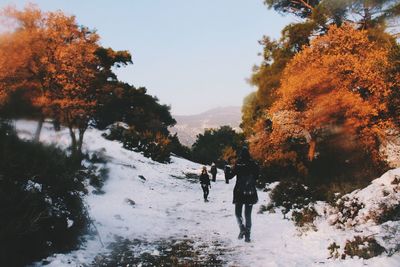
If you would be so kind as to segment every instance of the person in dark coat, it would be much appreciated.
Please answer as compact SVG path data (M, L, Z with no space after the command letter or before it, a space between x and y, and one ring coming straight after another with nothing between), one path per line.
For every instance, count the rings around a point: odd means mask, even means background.
M208 202L209 187L210 189L211 187L210 182L209 175L207 172L207 168L204 166L202 169L202 171L200 177L200 183L203 190L204 201L207 202Z
M238 160L231 170L227 169L227 173L226 174L228 179L232 179L236 175L236 183L233 192L233 204L235 204L235 214L240 230L238 238L241 239L245 236L245 242L250 242L250 236L252 221L251 223L251 218L252 208L254 204L258 202L258 197L256 187L256 180L259 174L259 168L256 162L251 159L249 152L247 147L243 147ZM245 223L244 225L243 220L242 213L243 207L244 206Z
M224 170L225 180L226 184L229 184L229 175L231 171L231 166L229 165L225 165Z
M210 172L212 176L212 181L215 182L216 182L217 168L215 164L216 163L212 163L211 167Z

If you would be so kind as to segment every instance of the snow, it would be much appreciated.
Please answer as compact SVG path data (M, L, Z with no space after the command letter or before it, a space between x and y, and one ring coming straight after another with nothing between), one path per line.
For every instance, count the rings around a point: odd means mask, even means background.
M69 228L73 226L74 222L74 221L68 218L67 221L67 227Z
M104 194L89 193L85 198L89 214L98 233L89 237L80 249L67 254L57 254L48 258L49 266L77 266L91 263L97 254L108 251L107 245L115 241L117 237L155 241L162 239L171 239L188 238L210 244L205 250L213 250L212 241L218 241L229 251L224 257L228 266L375 266L400 266L400 257L399 252L390 257L383 255L367 260L349 257L345 260L329 259L328 247L333 241L342 247L347 239L351 239L361 231L366 235L380 232L385 227L371 224L359 229L338 229L330 224L325 216L319 217L315 223L317 231L302 231L295 227L292 221L284 219L282 213L257 213L261 205L266 205L270 202L268 192L259 191L259 203L253 207L253 215L252 240L249 244L237 239L238 231L232 201L233 180L229 184L225 184L223 172L219 170L216 183L212 183L208 203L203 203L202 192L199 183L193 183L184 177L186 173L200 173L201 165L176 157L172 158L172 164L161 164L144 157L139 153L123 149L120 143L106 140L101 136L102 132L94 129L88 129L85 137L83 149L90 153L101 153L108 159L109 177L102 189ZM393 175L400 174L400 168L381 177L365 189L354 193L366 204L365 209L371 208L383 201L396 201L382 199L375 187L389 186ZM68 131L55 132L50 123L45 123L40 140L47 144L54 143L63 149L69 145ZM17 121L16 126L20 137L30 139L35 131L36 121ZM328 209L327 204L321 202L316 205L317 211L321 214ZM392 222L387 222L387 228L394 227L393 231L399 231ZM156 256L159 251L154 247L150 252ZM376 197L370 198L371 194Z
M31 181L33 180L28 180L26 185L25 186L25 191L30 191L35 192L33 191L41 192L42 190L42 185L38 183Z
M375 213L379 213L383 205L390 207L396 205L400 204L400 168L396 169L390 170L383 175L379 178L372 181L371 185L361 190L356 190L346 196L352 199L358 199L359 202L363 203L364 207L360 210L358 216L354 219L354 224L360 225L368 223L373 223L373 216ZM394 179L399 179L399 182L397 184L393 183Z

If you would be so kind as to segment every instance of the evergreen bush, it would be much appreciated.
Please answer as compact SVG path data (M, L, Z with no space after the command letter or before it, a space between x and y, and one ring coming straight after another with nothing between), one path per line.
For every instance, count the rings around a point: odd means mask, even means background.
M271 204L276 207L281 207L284 214L288 213L291 209L301 209L316 201L315 200L315 195L312 189L298 182L294 181L282 181L272 190L270 194L271 200Z
M386 251L385 250L385 249L377 243L375 239L372 237L366 237L356 236L355 235L354 240L347 240L347 241L344 248L344 254L349 256L352 257L357 256L361 258L368 259L379 255ZM346 256L342 256L343 258Z
M0 250L0 266L22 266L55 253L62 253L77 247L80 237L86 228L88 220L82 200L85 190L82 180L76 173L79 167L60 150L51 146L44 146L40 144L19 140L11 128L3 123L0 127Z

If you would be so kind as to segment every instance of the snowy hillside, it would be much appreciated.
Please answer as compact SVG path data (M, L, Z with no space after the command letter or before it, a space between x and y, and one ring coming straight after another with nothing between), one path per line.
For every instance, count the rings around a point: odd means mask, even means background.
M283 219L282 213L258 213L261 205L268 205L269 197L267 192L259 192L259 203L254 206L253 217L252 242L249 244L237 239L238 230L233 212L232 195L234 181L229 184L225 184L221 170L217 177L217 182L212 184L209 203L203 203L201 189L193 175L199 173L201 166L173 156L171 164L161 164L145 158L141 154L123 149L120 143L106 140L101 136L102 132L90 128L85 135L84 150L90 153L101 153L108 161L109 177L103 188L104 194L96 194L90 191L86 198L89 214L98 232L91 235L79 250L66 254L55 255L36 264L51 266L75 266L90 265L97 266L95 262L103 262L116 246L122 243L129 244L123 248L136 255L159 256L169 250L168 244L185 240L191 244L197 252L196 256L200 259L212 255L216 257L216 261L225 266L363 266L400 266L400 257L398 253L390 257L383 255L367 260L355 258L339 259L328 259L330 255L327 248L333 241L340 245L357 234L377 234L377 226L373 223L366 224L361 228L339 228L331 225L328 218L332 219L326 204L318 203L318 210L321 215L316 222L316 231L303 231L297 228L291 220ZM69 136L67 131L54 132L50 124L45 124L41 138L44 143L54 143L64 148L68 146ZM17 121L16 126L20 137L30 139L35 130L36 123L29 121ZM388 185L387 191L396 187L389 185L396 175L400 175L399 168L374 181L373 185ZM362 196L369 199L376 200L381 197L375 189L368 187ZM161 249L160 242L168 246ZM389 195L398 197L398 193ZM363 202L370 203L365 198Z

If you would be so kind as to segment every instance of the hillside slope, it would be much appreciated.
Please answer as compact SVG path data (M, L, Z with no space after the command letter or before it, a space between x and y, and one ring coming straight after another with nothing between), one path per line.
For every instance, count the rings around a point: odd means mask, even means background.
M202 113L194 115L173 115L177 122L175 126L170 128L170 131L177 134L181 143L187 146L191 146L195 142L197 134L203 133L205 129L213 128L217 128L224 125L229 125L234 129L238 131L240 130L239 126L241 119L241 107L231 106L233 107L223 107L212 109Z
M201 189L193 175L200 171L201 166L186 160L174 157L172 164L161 164L148 159L137 153L123 149L120 143L106 140L101 137L102 132L90 128L85 136L84 149L90 153L101 153L108 161L107 166L110 170L109 177L103 188L104 194L95 194L92 187L86 199L89 215L93 219L94 233L88 236L80 249L67 254L58 254L35 264L50 266L113 266L107 258L118 257L121 261L134 256L136 260L156 258L172 250L171 245L181 241L186 241L193 247L196 253L185 254L176 261L197 257L199 265L212 254L217 265L232 266L399 266L400 257L398 253L390 257L384 255L367 260L360 259L330 260L327 247L333 242L343 244L345 240L354 236L355 231L337 229L329 225L326 217L322 217L316 221L317 231L303 232L296 228L292 221L284 219L281 213L257 213L262 204L266 205L269 201L268 193L259 191L260 202L254 206L253 218L252 243L248 244L236 239L238 231L233 211L232 198L233 182L226 184L223 180L223 175L220 170L216 182L212 184L209 203L203 203ZM55 143L64 148L69 144L68 131L54 132L50 124L45 124L41 138L42 142ZM18 121L16 127L21 138L31 138L36 126L36 122ZM368 233L374 229L366 227L361 230ZM391 175L400 175L400 170L396 169ZM325 203L320 203L320 211L325 207ZM101 264L108 260L109 264Z

